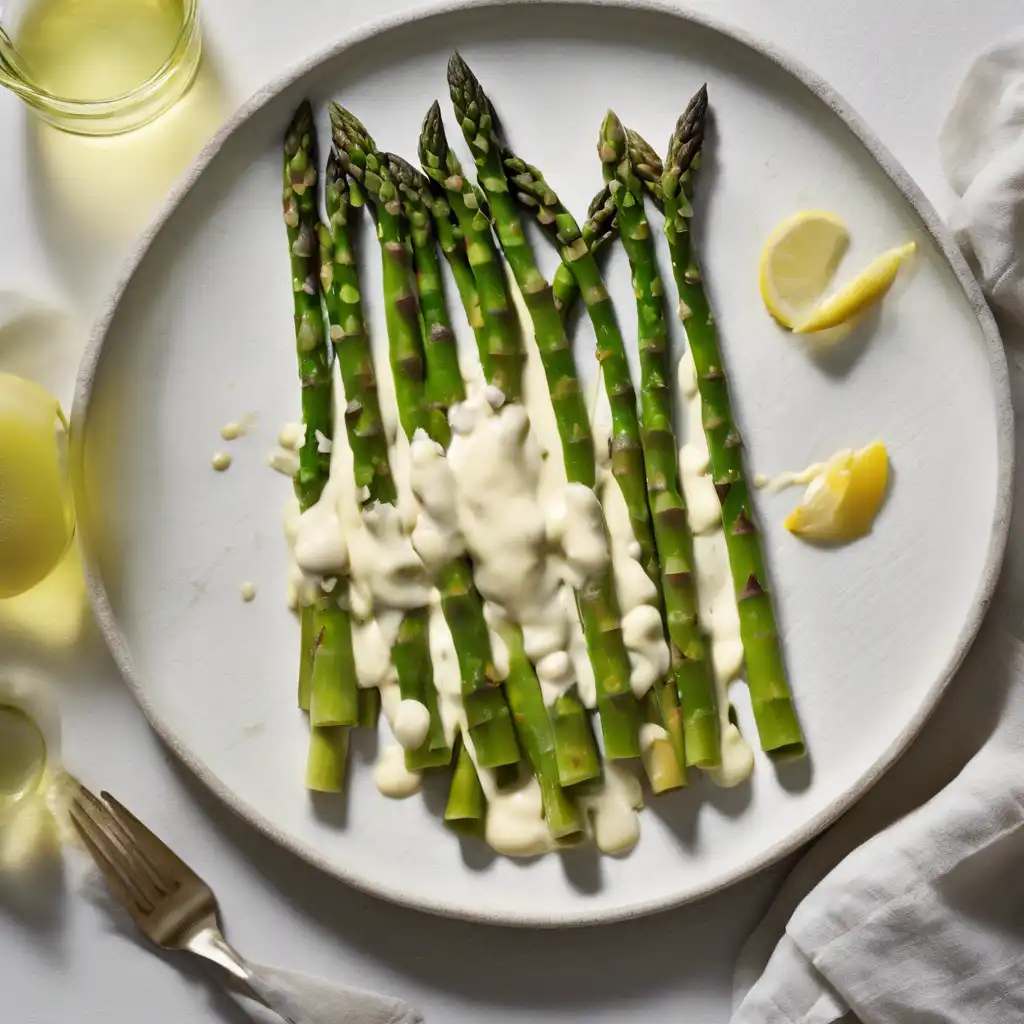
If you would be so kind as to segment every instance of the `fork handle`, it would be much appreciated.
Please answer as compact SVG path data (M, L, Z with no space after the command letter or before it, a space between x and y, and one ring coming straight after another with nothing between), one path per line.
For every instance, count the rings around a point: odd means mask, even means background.
M248 967L245 960L232 948L218 928L211 926L200 931L191 937L188 943L188 950L219 966L233 977L245 993L265 1007L275 1013L287 1024L305 1024L305 1022L297 1020L287 1014L276 991L271 987L264 984Z

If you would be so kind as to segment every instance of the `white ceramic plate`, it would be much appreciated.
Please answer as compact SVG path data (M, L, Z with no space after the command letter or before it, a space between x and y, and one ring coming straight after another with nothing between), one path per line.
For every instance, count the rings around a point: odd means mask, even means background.
M932 209L877 142L824 84L779 56L698 19L643 5L509 4L409 16L344 42L252 100L213 141L148 233L95 335L81 375L73 420L85 470L80 499L90 541L90 584L96 611L122 669L155 727L201 778L249 821L326 870L382 896L432 911L498 922L549 925L615 919L685 902L750 874L819 832L879 777L921 726L973 637L994 583L1005 536L1012 460L1009 399L1002 351L987 308ZM727 792L705 784L650 802L636 852L624 859L602 859L585 850L519 864L458 843L440 824L443 791L395 803L377 795L366 758L356 752L348 801L311 802L301 787L308 729L293 700L298 628L283 604L286 560L280 514L291 487L264 464L280 424L298 415L288 268L280 208L280 138L295 105L307 93L320 105L335 96L359 114L382 147L414 156L420 119L435 96L446 98L445 63L455 44L481 77L520 153L543 168L568 204L582 211L600 182L595 133L607 106L661 146L690 95L707 80L716 121L701 176L698 228L752 470L772 474L881 437L891 450L894 488L870 539L838 551L820 551L797 542L780 525L795 495L759 501L793 686L812 757L780 771L760 756L752 784ZM863 329L830 359L815 358L773 325L757 298L756 269L760 245L780 217L806 206L834 209L853 227L853 245L843 271L910 237L920 246L916 266ZM225 475L209 469L223 423L255 411L258 429L230 447L236 462ZM626 327L634 320L623 259L610 269L615 299ZM374 323L380 325L376 244L368 236L364 256ZM238 584L248 578L260 588L254 604L241 603ZM592 338L580 332L580 363L590 370ZM739 717L753 739L748 703L737 686Z

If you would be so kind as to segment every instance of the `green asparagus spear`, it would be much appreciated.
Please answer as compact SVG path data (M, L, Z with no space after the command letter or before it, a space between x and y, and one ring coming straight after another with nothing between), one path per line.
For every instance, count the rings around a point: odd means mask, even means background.
M563 262L576 280L594 327L597 343L597 357L601 370L612 416L611 467L628 509L634 537L641 549L640 561L651 580L660 588L658 558L644 478L645 473L636 395L630 376L625 347L612 303L596 260L574 217L547 183L537 168L506 152L503 162L511 186L522 204L525 193L535 201L533 209L542 225L547 227L557 242Z
M500 389L510 402L521 399L524 356L518 335L515 317L508 295L501 260L491 232L490 222L485 212L480 209L478 195L463 173L456 156L449 148L445 134L439 105L436 101L427 113L422 126L419 147L420 162L428 177L442 188L464 236L467 258L473 273L486 335L486 351L481 353L481 360L487 380Z
M309 101L301 103L284 137L283 208L290 254L296 346L306 436L299 454L299 468L294 484L301 509L306 510L318 501L329 476L329 454L321 453L316 432L332 437L332 381L321 308L317 261L318 185L316 138ZM350 621L335 599L325 593L312 608L303 608L300 678L300 705L308 700L313 732L307 765L307 785L320 790L339 791L343 783L347 737L337 733L358 721L355 667L352 655Z
M452 778L444 818L445 824L457 834L483 839L485 830L487 802L476 768L465 743L458 739L455 766Z
M604 170L618 214L619 234L631 266L638 318L638 340L641 369L641 409L647 483L659 552L673 669L680 691L688 763L708 767L720 764L720 746L713 678L706 638L700 628L692 556L692 540L678 479L677 454L669 388L669 364L662 284L644 206L642 188L627 151L625 129L611 111L602 125L598 147Z
M618 228L614 205L606 185L593 199L581 232L592 253L596 254L614 235ZM627 128L627 143L630 156L635 172L645 183L649 189L658 190L663 169L661 159L649 144L637 133ZM568 319L579 296L579 287L568 265L563 262L557 269L553 279L553 289L556 305L562 313L564 321ZM513 188L519 201L525 203L531 192L527 189L517 189L513 181Z
M325 177L325 204L329 227L321 229L321 279L328 315L331 341L339 364L347 401L344 417L353 459L355 487L367 489L367 503L394 504L397 493L390 465L387 439L382 420L371 348L366 333L359 277L350 218L362 203L362 196L342 169L336 153L332 152L328 158Z
M563 458L568 479L593 488L596 474L589 421L576 370L574 358L548 283L535 264L515 202L510 193L501 156L501 144L492 107L475 76L457 53L453 53L447 70L451 97L464 135L474 155L479 177L501 245L532 318L562 444ZM606 756L613 760L639 755L638 706L629 684L630 668L622 637L611 567L586 583L576 592L589 654L594 668Z
M761 541L744 467L741 437L734 416L714 319L704 288L691 230L693 174L698 168L708 102L706 87L702 87L679 119L672 135L661 186L672 265L680 299L679 312L693 354L714 483L722 503L722 520L738 605L748 687L762 748L778 757L799 757L806 751L790 693Z
M464 235L444 192L436 186L432 187L428 181L427 190L422 193L423 202L431 212L440 247L452 273L470 325L473 331L482 361L486 361L487 345L487 335L473 271L468 259Z
M509 672L505 686L522 746L541 789L545 818L550 832L557 840L577 833L583 828L580 814L567 795L560 781L554 737L547 714L539 681L526 655L521 630L518 625L507 623L501 629L501 636L508 650Z
M617 229L614 204L606 185L593 199L588 209L588 216L580 231L592 254L597 254L614 235ZM568 322L580 296L580 288L569 266L563 262L557 268L552 281L553 298L564 322ZM536 198L523 188L517 187L514 177L510 182L517 200L528 207L537 202L537 218L541 219L542 211Z
M522 401L522 370L524 354L508 295L500 256L491 233L490 221L480 208L480 198L463 173L456 156L450 150L441 120L439 107L436 102L425 116L419 147L422 166L432 181L442 188L452 209L458 211L459 226L470 241L467 251L475 286L480 289L476 301L467 288L463 296L468 317L479 307L483 312L486 344L479 353L487 382L499 388L509 402ZM600 765L597 748L576 691L563 695L551 709L551 725L561 784L565 785L600 776Z
M388 171L398 189L404 215L409 226L417 290L422 320L422 335L426 366L426 396L428 404L440 408L446 415L451 406L465 399L465 388L460 369L456 342L444 296L440 263L431 213L424 202L421 190L427 187L426 178L400 157L393 154L385 154Z

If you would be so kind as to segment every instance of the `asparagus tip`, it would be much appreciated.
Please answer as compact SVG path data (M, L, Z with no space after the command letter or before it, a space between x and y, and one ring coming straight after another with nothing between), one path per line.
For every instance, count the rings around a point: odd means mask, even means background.
M285 134L285 152L290 156L297 152L303 135L311 131L313 124L313 113L311 103L307 97L299 105L293 115Z
M708 98L706 82L691 99L686 108L679 117L670 140L667 165L680 175L689 169L700 150L703 142L705 120L708 108Z
M626 133L621 121L610 108L606 114L601 126L598 145L598 151L602 163L616 163L620 161L624 153L626 141Z
M475 77L467 64L456 49L453 50L449 60L447 70L448 78L451 85L461 85L470 79Z

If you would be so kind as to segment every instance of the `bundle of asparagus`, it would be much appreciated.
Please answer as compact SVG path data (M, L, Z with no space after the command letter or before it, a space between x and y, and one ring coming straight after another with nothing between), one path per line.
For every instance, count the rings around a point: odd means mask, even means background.
M320 222L318 157L311 107L302 103L284 141L284 195L305 433L294 487L302 511L321 501L330 470L329 439L333 436L331 352L337 360L345 393L344 421L356 492L366 510L398 504L398 492L364 317L354 236L356 211L368 200L380 242L389 357L400 428L411 444L425 435L443 457L452 436L447 413L468 398L442 283L443 255L475 338L483 377L510 404L522 402L525 357L505 270L506 264L532 321L570 485L595 488L600 482L589 417L565 325L581 297L596 334L596 351L610 410L609 470L627 510L637 561L648 578L668 648L667 672L634 694L611 561L575 584L576 605L594 678L604 758L613 761L641 756L654 793L686 784L686 767L713 768L720 763L719 722L709 645L700 625L691 532L679 479L662 283L645 208L645 190L663 211L680 311L695 363L714 484L719 495L755 717L763 748L778 756L800 755L804 746L790 696L764 560L714 322L701 281L690 228L694 177L704 136L708 94L702 88L678 120L665 161L610 111L600 129L598 149L605 180L581 226L537 169L506 148L490 100L464 60L454 52L447 71L454 111L476 166L478 185L473 185L447 141L438 102L427 112L418 141L422 173L399 156L381 152L359 119L338 104L329 105L333 142L323 182L327 224ZM555 843L575 839L587 827L583 807L604 768L585 706L573 686L547 704L517 621L504 617L489 626L470 560L462 546L433 561L428 570L457 656L461 700L454 746L456 757L445 818L453 828L482 835L489 795L523 771L537 780L548 832ZM328 583L311 606L302 608L299 705L310 713L311 741L306 785L321 790L341 789L350 727L376 722L376 690L359 690L345 590ZM404 608L390 655L402 699L424 707L429 718L420 746L405 751L407 769L419 771L451 764L453 751L435 681L428 606ZM617 234L629 260L636 299L641 390L634 389L623 335L596 257ZM551 284L541 274L524 231L519 206L533 215L559 249L562 262ZM508 658L497 668L491 628Z

